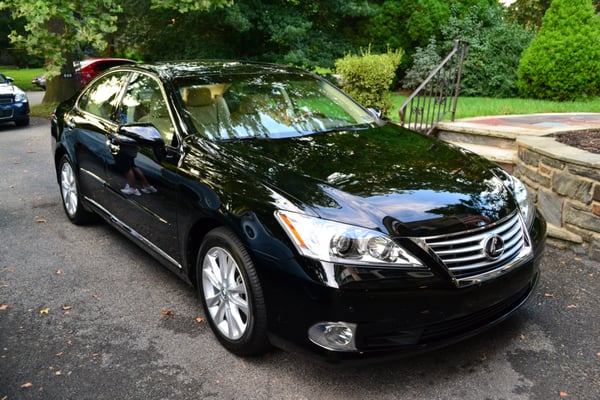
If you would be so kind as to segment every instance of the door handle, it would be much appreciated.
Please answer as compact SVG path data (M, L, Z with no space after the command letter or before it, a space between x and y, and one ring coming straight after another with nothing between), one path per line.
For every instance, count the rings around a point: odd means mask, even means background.
M75 128L75 124L74 119L71 119L66 122L66 127L69 129L73 129Z
M107 139L106 142L106 146L108 147L111 154L116 155L120 152L120 148L119 144L115 144L113 140L109 139Z

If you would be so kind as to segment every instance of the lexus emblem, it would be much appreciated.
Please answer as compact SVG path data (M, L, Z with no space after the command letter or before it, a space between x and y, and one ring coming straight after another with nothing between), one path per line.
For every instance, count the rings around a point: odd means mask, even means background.
M500 236L495 235L489 236L484 239L483 244L483 252L486 257L490 260L495 260L499 258L504 252L505 248L505 244L503 239Z

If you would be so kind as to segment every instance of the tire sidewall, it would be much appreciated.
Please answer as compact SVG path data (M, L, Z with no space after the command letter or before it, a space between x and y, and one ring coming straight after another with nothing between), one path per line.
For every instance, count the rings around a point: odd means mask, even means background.
M248 355L259 353L261 347L266 347L260 344L265 342L266 316L261 287L251 257L239 239L229 230L225 228L217 228L207 234L199 250L196 265L196 279L198 293L207 319L214 333L225 348L238 355ZM203 286L202 271L204 259L209 250L215 247L220 247L228 251L235 261L242 276L247 293L249 314L248 324L244 333L239 339L232 340L224 336L219 330L211 316L206 304ZM257 300L261 302L261 307L257 307Z

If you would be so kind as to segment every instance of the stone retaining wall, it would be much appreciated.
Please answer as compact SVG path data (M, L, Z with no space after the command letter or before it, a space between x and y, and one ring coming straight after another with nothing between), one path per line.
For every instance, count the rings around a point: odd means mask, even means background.
M536 205L542 212L548 223L548 243L555 246L572 249L579 253L584 253L592 259L600 261L600 156L559 143L552 137L524 137L517 140L518 150L518 159L514 174L528 186L535 197Z

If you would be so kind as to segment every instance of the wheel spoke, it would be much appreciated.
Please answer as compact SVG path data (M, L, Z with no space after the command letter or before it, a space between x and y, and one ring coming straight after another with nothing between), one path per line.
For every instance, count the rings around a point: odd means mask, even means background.
M204 301L211 319L220 333L230 340L236 340L242 337L248 328L250 313L248 294L240 268L235 259L227 250L221 247L215 247L208 250L204 257L202 268L202 282Z

